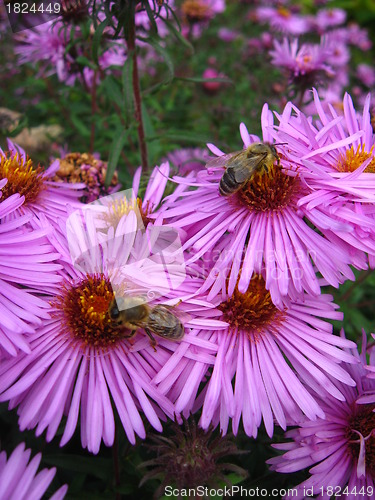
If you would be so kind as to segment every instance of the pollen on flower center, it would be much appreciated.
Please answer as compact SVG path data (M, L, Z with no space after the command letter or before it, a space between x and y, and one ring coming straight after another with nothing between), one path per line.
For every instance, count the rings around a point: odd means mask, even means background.
M363 172L370 173L375 173L375 157L373 157L373 151L374 147L371 148L370 152L365 151L365 145L361 145L355 151L353 146L349 149L347 149L345 155L341 155L337 163L336 168L341 172L352 172L354 171L363 164L363 162L372 157L373 158L367 166Z
M209 17L208 14L209 10L207 6L203 4L200 0L185 0L181 7L182 12L185 17L191 22L197 22L205 20Z
M28 158L25 161L19 154L11 155L6 153L0 156L0 178L7 178L8 182L2 190L3 200L18 192L21 196L25 196L25 203L32 202L36 200L40 192L44 189L43 168L40 166L34 169L32 160Z
M291 17L291 11L284 7L279 7L277 10L278 14L282 17L286 18L287 19Z
M271 299L270 293L265 287L265 281L260 275L254 275L246 292L242 293L236 288L232 296L224 302L220 304L219 308L224 312L224 320L231 324L231 329L239 328L246 331L255 341L257 335L261 333L262 329L266 326L274 324L282 319L283 313L276 308Z
M52 305L56 308L56 313L62 320L63 325L70 336L86 345L104 348L109 347L126 336L121 330L113 328L108 312L109 305L114 295L109 279L102 274L96 274L92 275L88 275L77 284L66 284L61 294Z
M354 459L358 459L360 450L360 438L359 434L363 437L365 445L365 462L366 470L374 479L375 475L375 435L373 434L375 427L375 420L374 405L357 405L357 413L350 419L346 434L349 442L349 449L350 453Z
M142 200L138 197L129 201L125 196L120 199L118 198L113 200L113 201L109 207L107 212L103 214L103 218L109 226L117 227L118 224L123 216L129 214L132 210L136 214L139 229L146 227L150 221L148 215L151 211L148 201L144 210L142 204Z
M268 173L261 171L254 174L249 182L238 191L233 197L233 201L237 200L241 204L252 210L259 211L275 211L280 210L294 202L295 197L301 189L301 184L298 176L290 176L284 173L281 166L273 165Z

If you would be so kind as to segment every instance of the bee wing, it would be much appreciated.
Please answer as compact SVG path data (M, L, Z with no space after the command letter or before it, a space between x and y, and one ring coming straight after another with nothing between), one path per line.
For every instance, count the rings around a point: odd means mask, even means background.
M147 327L155 334L161 337L170 339L171 340L180 340L184 335L184 329L183 325L178 316L171 312L171 307L159 305L152 309L148 320Z
M238 151L226 154L223 155L218 157L212 158L206 163L206 168L222 167L227 165L228 161L232 159L242 153L243 153L243 150L239 151Z
M248 180L250 175L254 173L266 157L268 153L264 153L260 154L253 154L249 157L243 158L233 158L226 170L233 170L233 174L235 179L237 183L241 184Z

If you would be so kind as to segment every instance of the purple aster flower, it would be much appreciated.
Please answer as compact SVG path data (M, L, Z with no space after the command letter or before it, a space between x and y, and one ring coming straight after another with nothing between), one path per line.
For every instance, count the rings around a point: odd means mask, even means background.
M12 500L25 500L29 499L38 500L43 497L54 477L56 472L56 468L44 469L37 473L38 468L42 457L41 453L37 454L29 463L31 453L31 449L25 449L25 444L22 443L17 446L8 459L4 451L0 453L0 498ZM64 498L68 488L65 484L51 496L49 500L60 500Z
M155 3L153 0L149 0L148 2L151 10L154 12L154 20L157 26L158 31L158 35L163 38L169 34L169 30L162 18L168 18L169 14L167 10L163 4L155 12ZM143 5L139 4L135 15L135 23L138 31L142 31L149 32L151 25L150 20L148 14L144 8ZM174 0L168 0L168 7L171 9L175 9Z
M181 10L183 14L189 22L203 22L213 18L217 14L224 12L225 8L225 0L184 0L181 6Z
M300 35L306 33L309 28L309 23L308 18L299 14L296 14L284 6L277 8L261 6L262 7L257 7L255 11L251 13L251 16L255 18L258 22L264 23L268 23L273 30L279 31L288 35Z
M356 77L360 80L362 84L369 88L374 87L375 85L375 70L373 67L363 63L357 66Z
M201 36L203 30L208 24L211 19L225 10L225 0L183 0L183 1L180 7L182 20L183 20L182 33L185 36L191 36L195 38Z
M66 208L68 204L73 207L80 207L79 199L86 184L80 183L73 184L66 182L55 182L52 180L59 168L59 161L54 161L45 171L41 166L35 167L31 159L28 157L23 149L8 140L9 152L3 152L0 148L0 178L7 178L8 182L3 190L3 200L16 192L25 197L23 205L17 211L18 214L32 214L38 218L42 213L46 217L52 225L56 224L56 218L67 218Z
M68 85L73 85L77 79L87 87L91 87L94 77L94 70L86 66L81 73L82 66L77 63L77 58L87 54L88 49L84 46L87 42L83 40L79 25L73 27L71 23L67 23L61 20L45 23L32 29L26 30L17 35L14 50L18 56L20 64L31 63L40 65L39 75L49 76L56 73L59 80ZM99 67L103 70L113 65L123 65L126 57L122 43L113 42L105 47L99 58ZM69 47L73 36L76 42L73 47ZM100 72L97 72L97 79L100 80Z
M346 35L348 42L364 51L370 50L372 46L372 42L369 38L367 30L362 28L356 23L349 23L347 30Z
M374 498L374 456L375 432L375 382L366 378L366 339L364 334L362 354L358 353L357 349L352 350L353 355L361 362L355 365L345 365L347 375L355 379L355 387L344 386L339 380L332 381L338 389L344 393L346 399L339 401L328 396L321 399L320 404L325 414L325 419L319 418L315 421L304 421L296 428L287 432L286 437L291 438L290 442L272 445L277 449L286 451L284 455L268 460L273 469L283 473L289 473L310 467L310 477L293 490L298 492L289 498L305 498L314 494L327 500L338 493L348 499L364 498L369 499ZM372 395L366 398L367 403L361 403L361 398L370 391Z
M142 230L146 227L150 221L149 215L153 214L161 202L169 177L170 166L167 160L153 169L146 185L144 183L141 177L143 168L139 167L136 171L133 178L132 189L114 193L108 197L99 199L99 203L105 207L104 217L103 218L105 222L104 226L98 219L96 222L96 228L109 226L117 227L120 222L122 217L132 212L136 215L137 221L137 229ZM159 218L158 222L162 222ZM143 191L143 196L140 195Z
M60 81L65 81L67 77L66 66L72 59L67 53L65 56L65 51L69 37L70 30L68 28L68 33L64 33L64 25L61 21L56 23L51 21L35 28L26 30L17 35L14 50L20 64L42 62L43 72L48 67L52 66L52 69L45 76L56 72ZM65 83L70 84L69 80Z
M327 62L335 69L348 65L347 64L350 60L350 52L347 43L340 41L335 32L329 32L325 37L325 42L330 52L327 58ZM348 82L348 76L346 76L346 80L345 84L349 83ZM345 73L347 74L349 72L345 66Z
M199 395L192 394L191 373L200 370L201 366L198 362L188 373L179 364L177 353L170 358L155 379L161 386L169 381L162 380L173 372L176 378L188 381L177 391L172 389L169 397L176 403L176 411L186 415L203 405L200 426L206 429L211 423L216 426L219 422L222 433L226 433L231 417L233 433L237 433L241 417L246 435L256 437L262 418L268 435L272 436L275 420L282 428L300 421L304 414L313 420L324 415L320 405L313 395L313 391L326 393L339 402L345 400L346 389L344 384L356 385L348 373L339 366L340 362L356 362L355 358L340 348L356 346L355 344L332 334L332 325L319 318L332 319L342 318L330 295L321 295L317 297L305 296L300 300L287 302L283 311L276 308L261 276L254 275L246 292L241 294L237 287L231 296L224 291L213 302L223 314L222 318L229 326L223 331L212 331L211 340L216 343L218 349L212 374ZM340 382L343 388L338 390L331 378Z
M311 87L317 81L321 82L334 75L334 71L329 63L329 59L332 55L332 47L327 43L327 39L323 38L320 44L302 44L299 48L299 42L297 38L291 41L284 39L282 43L274 39L274 49L270 52L272 64L286 70L291 83L304 90Z
M337 8L332 8L330 9L320 9L313 18L312 15L311 20L312 28L322 34L326 33L329 28L335 27L344 24L346 20L346 14L345 10Z
M224 27L223 27L218 30L218 37L225 42L231 43L235 40L240 37L240 33L234 30Z
M369 349L368 348L369 359L369 363L367 367L366 365L366 369L368 370L368 377L372 379L375 379L375 346L373 343ZM372 336L375 340L375 336L372 332Z
M350 253L363 261L364 255L369 254L371 260L375 258L375 227L374 223L375 207L375 163L374 152L375 136L371 125L370 104L370 96L367 97L363 110L360 114L356 112L351 98L347 93L343 100L343 113L339 115L331 105L326 112L319 99L318 93L314 88L314 114L319 118L314 121L305 116L300 110L290 103L285 108L281 116L276 115L280 123L272 134L276 141L287 142L288 158L299 165L299 171L313 192L298 200L298 206L307 210L310 221L325 235L333 236L348 244ZM363 269L363 263L358 262L359 267Z
M200 283L186 273L183 265L174 256L176 245L171 244L172 252L165 251L158 237L163 228L149 224L144 231L137 230L138 222L134 210L122 217L116 229L110 227L104 232L95 227L96 205L72 213L66 226L67 236L63 237L64 227L54 233L54 242L60 253L64 268L65 283L58 292L49 297L51 318L29 338L30 353L2 362L0 369L0 401L10 400L10 409L18 406L19 422L21 430L35 428L37 436L47 429L46 438L48 442L55 436L64 414L66 418L60 445L67 443L75 431L79 416L82 446L97 454L102 440L108 447L113 444L115 430L114 405L130 442L135 443L135 436L145 437L145 429L140 413L144 413L145 417L156 430L162 431L161 421L167 417L173 418L175 411L173 404L157 387L153 380L173 352L183 345L179 353L186 355L186 363L201 362L212 366L217 345L197 336L197 329L216 328L226 323L214 320L221 312L213 309L212 304L193 298ZM157 348L153 347L145 334L134 334L127 327L119 328L109 313L110 305L115 298L134 296L143 298L152 308L157 304L176 304L176 314L189 315L184 322L185 335L179 343L165 338L157 338Z
M166 198L158 213L168 223L185 231L184 249L191 251L190 261L195 261L209 252L214 252L217 263L206 281L206 287L213 286L209 296L213 298L224 287L228 277L228 294L232 294L236 286L241 262L244 257L243 269L237 286L240 292L246 292L252 275L265 273L266 288L270 290L273 302L283 308L283 297L289 294L294 299L304 290L309 293L319 295L321 283L316 276L316 269L323 275L325 282L337 287L339 283L354 276L349 264L365 267L364 259L357 261L349 253L349 246L333 235L323 237L311 228L309 211L298 208L298 201L311 193L310 187L292 165L289 160L288 146L277 146L281 159L280 164L271 166L267 175L256 174L236 192L228 197L219 194L219 184L225 170L222 166L198 171L195 177L173 177L174 181L179 185L176 192ZM263 140L272 143L273 117L266 104L262 113ZM245 126L241 124L240 129L245 148L260 139L249 134ZM346 229L347 223L336 222L335 230ZM224 154L213 145L208 146L218 156ZM194 191L187 190L189 186L197 187ZM222 239L228 231L230 238Z
M183 148L172 151L166 155L169 161L177 170L180 175L184 175L190 172L200 170L202 169L208 160L209 155L206 150L199 148Z
M42 322L50 317L47 311L49 305L36 295L58 287L61 279L56 272L62 268L56 261L59 256L47 239L53 228L39 229L31 220L31 215L17 216L17 211L22 210L25 198L16 193L9 196L3 202L0 193L0 319L0 356L5 353L14 357L19 350L28 353L30 349L27 340L29 334L35 332L35 327L41 326ZM7 179L1 179L0 188L5 192L7 185Z

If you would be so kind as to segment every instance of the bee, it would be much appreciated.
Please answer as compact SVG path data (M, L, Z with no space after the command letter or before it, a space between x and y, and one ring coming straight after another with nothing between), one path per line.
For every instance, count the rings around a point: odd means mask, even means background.
M150 343L156 352L155 347L157 343L153 335L163 338L175 341L181 340L184 336L184 327L181 321L172 311L173 307L160 304L152 307L147 304L144 298L137 296L128 296L120 298L122 308L120 311L115 296L112 300L109 306L108 312L111 322L112 327L120 329L129 329L131 333L126 338L130 338L134 336L139 328L143 328L150 339Z
M229 196L235 193L250 181L254 174L263 170L267 173L276 160L279 166L280 158L274 145L267 143L257 142L249 145L246 149L221 156L210 160L206 165L207 168L225 166L226 169L220 181L219 191L222 196Z

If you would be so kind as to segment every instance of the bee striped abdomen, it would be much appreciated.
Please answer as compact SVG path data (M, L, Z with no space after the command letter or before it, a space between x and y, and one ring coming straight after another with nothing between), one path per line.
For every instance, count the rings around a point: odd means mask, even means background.
M161 337L167 338L170 340L180 340L184 335L184 327L178 317L171 313L167 307L160 305L155 306L150 313L147 326L152 332Z
M220 181L219 187L219 191L222 196L228 196L232 194L236 191L242 186L238 183L235 178L235 174L234 169L227 169L224 173Z

